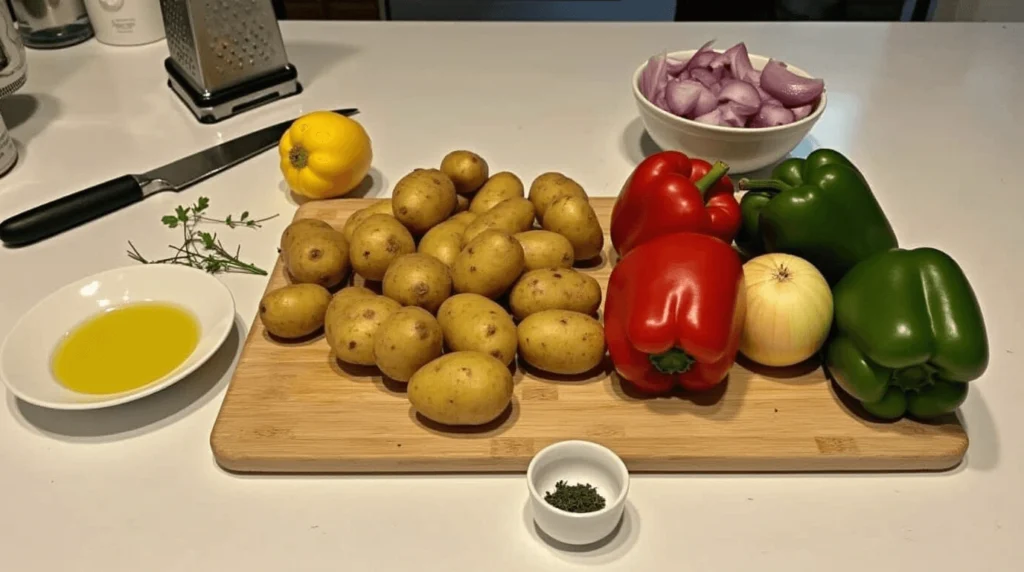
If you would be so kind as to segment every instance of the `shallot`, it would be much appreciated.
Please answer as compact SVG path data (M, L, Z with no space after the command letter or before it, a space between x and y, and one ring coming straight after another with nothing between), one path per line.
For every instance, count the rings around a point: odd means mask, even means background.
M723 86L718 96L719 102L733 102L733 106L737 112L747 117L754 114L760 109L762 102L756 89L749 83L742 81L732 81Z
M708 88L710 88L719 81L710 70L703 68L696 68L691 70L690 71L690 77L699 82Z
M700 83L690 80L674 80L669 82L666 88L665 95L666 102L668 107L671 112L677 115L683 116L690 112L697 104L703 89L705 89Z
M765 104L751 120L750 127L771 127L788 124L794 121L795 113L792 111L780 105L773 105Z
M777 60L771 59L765 66L761 73L760 84L763 89L785 105L792 107L796 107L810 104L820 96L824 89L824 82L820 79L805 78L797 75L787 69L785 64Z
M665 53L650 58L641 74L638 87L642 95L658 107L677 116L707 124L736 127L757 128L777 127L798 121L811 115L819 103L824 90L824 80L796 75L781 61L771 58L762 71L753 69L745 43L741 42L722 52L712 49L713 40L704 44L687 60L671 59Z
M723 114L721 109L716 108L709 112L696 117L694 121L715 125L723 125Z

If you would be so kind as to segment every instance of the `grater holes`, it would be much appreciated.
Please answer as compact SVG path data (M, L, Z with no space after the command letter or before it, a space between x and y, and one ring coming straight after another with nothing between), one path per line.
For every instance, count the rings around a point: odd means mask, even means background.
M271 71L282 58L280 31L268 0L163 0L164 4L184 9L182 24L187 33L195 33L194 41L198 41L197 46L182 47L195 65L189 69L197 70L193 75L198 83L211 90L246 79L252 75ZM166 25L170 30L171 22L166 21Z

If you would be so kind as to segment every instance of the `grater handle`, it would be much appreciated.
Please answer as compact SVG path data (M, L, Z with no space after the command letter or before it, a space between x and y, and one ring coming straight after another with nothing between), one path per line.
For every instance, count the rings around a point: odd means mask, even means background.
M142 200L144 196L143 189L138 178L131 175L125 175L33 208L10 218L0 223L0 241L9 246L23 246L58 234Z

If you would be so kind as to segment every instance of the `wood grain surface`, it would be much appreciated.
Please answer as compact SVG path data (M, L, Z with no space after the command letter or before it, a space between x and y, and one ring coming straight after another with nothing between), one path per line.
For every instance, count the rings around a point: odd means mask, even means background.
M226 469L241 472L359 473L470 472L524 472L533 454L551 443L567 439L589 439L614 449L632 471L702 472L875 471L944 470L958 465L967 450L968 438L955 415L928 424L907 420L889 423L870 421L828 381L815 362L783 369L762 368L741 359L720 389L707 394L649 398L632 394L615 375L609 360L594 373L570 378L541 373L520 362L515 366L515 389L512 407L493 424L475 429L450 429L429 422L412 411L401 384L383 379L376 368L341 364L332 354L322 335L295 343L272 341L256 318L212 431L211 444L217 462ZM373 199L341 199L306 203L299 208L295 218L320 218L340 229L350 214L372 203ZM605 285L615 260L608 239L600 263L584 270ZM613 198L591 199L603 227L607 229ZM268 290L287 284L280 260L269 279Z

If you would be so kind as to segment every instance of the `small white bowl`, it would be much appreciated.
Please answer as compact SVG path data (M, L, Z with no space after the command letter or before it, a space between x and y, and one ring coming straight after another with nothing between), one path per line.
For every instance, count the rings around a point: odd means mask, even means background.
M609 536L621 521L629 488L629 474L623 461L611 450L593 442L578 440L568 440L555 443L538 452L531 461L527 470L527 479L534 521L547 535L560 542L573 545L585 545L595 543ZM555 484L562 479L569 485L590 483L606 500L604 509L587 513L573 513L561 510L548 503L544 497L545 492L555 490Z
M234 325L235 307L232 295L220 280L204 271L184 266L158 264L132 266L105 271L69 284L52 293L25 313L7 336L0 350L0 377L13 394L26 402L43 407L68 410L96 409L126 403L157 392L186 377L212 356L226 339ZM132 391L102 395L81 394L66 388L54 378L51 368L52 353L66 333L87 319L111 307L144 301L154 301L175 304L192 312L199 323L200 335L197 347L179 367L162 378Z
M713 162L720 159L730 166L730 173L746 173L766 167L779 161L792 151L809 132L824 112L827 102L827 87L815 109L807 117L783 126L759 128L745 128L710 125L679 117L657 107L639 92L639 79L648 61L645 60L632 75L632 92L643 123L649 135L659 147L665 150L675 150L691 156ZM762 70L770 58L755 54L749 54L750 60L755 69ZM677 60L685 60L692 56L697 50L688 50L669 53L668 57ZM787 63L788 70L800 76L812 77L809 73Z

